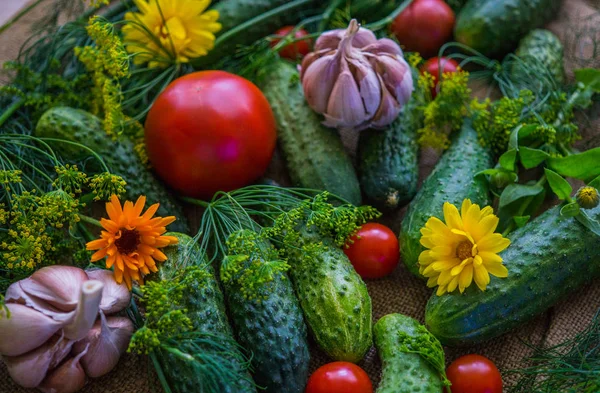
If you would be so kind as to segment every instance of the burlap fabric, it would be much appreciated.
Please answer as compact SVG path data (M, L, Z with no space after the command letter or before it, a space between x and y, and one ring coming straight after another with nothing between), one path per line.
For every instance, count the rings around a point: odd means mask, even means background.
M446 353L448 363L463 354L478 353L492 359L503 371L521 367L524 358L532 352L524 343L553 345L572 337L586 327L600 306L600 287L594 283L571 294L557 305L526 324L501 337L477 346L464 348L447 348ZM548 27L560 37L566 48L566 66L570 77L574 69L582 67L600 67L600 0L565 0L563 9L557 17ZM373 316L375 321L388 313L402 313L423 321L426 302L431 293L420 280L409 274L402 265L390 276L380 280L366 282L373 302ZM115 369L107 376L90 381L81 393L140 393L161 392L160 387L146 358L126 354ZM20 46L29 35L30 29L50 5L48 1L0 36L0 64L15 57ZM581 142L582 149L600 145L600 125L596 120L600 112L599 108L594 108L582 117L584 124L584 138ZM369 374L375 385L379 382L380 363L373 348L360 364ZM21 388L13 383L2 364L0 368L0 393L25 393L34 391ZM421 155L420 176L421 180L429 173L438 158L433 151L424 151ZM269 172L275 178L285 181L285 171L283 161L276 155ZM312 366L313 370L330 360L311 343ZM384 222L398 232L404 210L383 217ZM506 385L514 381L514 376L504 374Z

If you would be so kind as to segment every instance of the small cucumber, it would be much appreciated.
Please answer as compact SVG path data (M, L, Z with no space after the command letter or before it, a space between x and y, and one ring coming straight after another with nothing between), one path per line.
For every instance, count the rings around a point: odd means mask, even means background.
M558 15L558 11L561 5L562 0L468 0L458 15L454 31L455 39L459 42L468 46L488 56L501 56L515 49L520 39L530 31L543 25Z
M175 199L160 182L151 173L138 158L131 141L124 138L115 141L104 132L100 119L88 112L82 110L66 107L54 107L45 112L38 122L34 132L36 137L45 138L56 138L84 145L96 152L104 161L112 172L120 176L126 181L127 199L135 201L141 195L146 195L148 204L160 203L158 214L162 216L176 216L177 220L170 225L170 229L187 232L188 228L187 220L182 208ZM66 143L51 142L53 147L68 159L80 161L86 160L86 167L99 172L102 168L95 159L90 159L91 153L86 149Z
M564 54L564 49L562 44L558 38L550 31L543 29L536 29L527 34L520 42L515 54L522 60L524 64L514 63L511 68L512 74L512 79L518 81L521 79L540 79L540 75L550 74L559 86L565 83ZM555 84L544 89L547 91L557 88Z
M402 260L410 272L419 276L418 259L419 255L424 249L420 242L421 235L420 231L430 217L434 216L443 220L443 203L448 202L460 207L464 199L468 199L482 207L489 204L489 196L487 182L481 178L475 178L475 174L492 166L490 152L479 144L477 133L472 127L470 119L465 119L462 129L455 135L451 146L443 155L410 204L402 223L401 231L399 236L400 240Z
M441 367L444 367L444 351L439 341L422 325L412 318L399 314L390 314L381 318L374 326L374 335L375 345L382 363L381 381L377 389L376 393L441 393L444 385L440 376L440 371L435 368L430 361L435 358L440 362Z
M440 296L433 295L427 304L425 320L429 330L445 345L472 345L498 336L521 324L544 311L584 284L600 276L600 250L598 237L573 218L560 217L560 206L550 209L532 221L510 234L511 245L500 254L509 273L507 278L492 277L486 291L481 291L474 286L467 289L464 294L453 293ZM596 220L600 219L600 207L588 211L590 216Z
M333 129L329 129L322 125L319 117L308 105L305 100L298 72L293 65L284 61L278 61L272 68L270 75L262 89L270 104L276 119L280 143L284 153L291 178L294 184L301 187L327 191L343 198L356 205L360 205L361 197L359 183L350 159L345 150L339 137Z

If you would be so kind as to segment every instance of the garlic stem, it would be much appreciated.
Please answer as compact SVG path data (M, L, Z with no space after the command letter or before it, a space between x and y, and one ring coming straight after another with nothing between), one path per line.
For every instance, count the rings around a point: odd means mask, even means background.
M94 324L99 312L99 307L102 297L102 292L104 286L102 282L95 280L88 280L83 283L81 287L80 299L72 322L64 328L64 333L66 338L77 341L85 337Z

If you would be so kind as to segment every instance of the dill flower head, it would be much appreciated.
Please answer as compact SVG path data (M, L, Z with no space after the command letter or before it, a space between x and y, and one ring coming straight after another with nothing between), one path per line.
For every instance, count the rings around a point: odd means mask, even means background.
M499 221L489 206L482 209L467 199L463 201L460 214L456 206L446 202L443 208L445 223L435 217L431 217L421 231L422 236L420 242L427 249L419 255L420 274L428 278L427 286L432 287L438 286L437 296L459 289L461 293L475 281L476 285L484 292L490 281L489 274L502 278L508 276L508 271L502 263L502 258L497 254L509 246L510 241L498 233L494 233Z
M576 200L580 207L584 209L591 209L597 206L600 202L600 197L599 193L597 189L591 186L583 186L577 191L576 196Z
M217 22L219 15L218 11L214 10L205 11L210 4L210 0L133 0L140 12L126 14L125 19L130 22L123 27L124 39L128 53L134 54L134 64L142 64L148 62L149 67L165 66L175 63L186 63L190 59L206 55L214 46L215 35L221 28L221 24Z
M153 218L160 204L153 204L142 214L146 200L145 196L140 196L136 202L126 201L123 208L117 196L113 195L110 202L105 205L109 219L102 218L100 222L105 230L101 232L101 238L87 243L86 248L90 250L97 250L92 256L91 261L95 262L107 256L106 267L110 268L114 266L114 273L116 281L120 284L124 279L128 287L132 289L132 280L142 281L144 275L157 271L156 261L164 261L168 258L158 249L178 242L177 238L172 236L162 236L166 231L166 226L176 220L174 216Z

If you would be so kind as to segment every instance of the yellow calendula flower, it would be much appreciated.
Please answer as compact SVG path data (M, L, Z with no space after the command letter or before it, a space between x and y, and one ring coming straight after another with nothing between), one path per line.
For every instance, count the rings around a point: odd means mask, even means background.
M500 220L493 213L492 208L488 206L482 209L467 199L463 201L460 214L457 207L447 202L443 205L444 221L432 216L421 230L422 236L420 242L427 249L420 254L419 259L420 274L428 278L427 286L432 287L438 286L437 295L439 296L447 292L452 292L458 288L461 293L474 282L483 292L490 281L489 274L502 278L507 277L508 271L502 263L502 258L497 254L509 246L510 241L498 233L494 233Z
M134 55L134 64L142 64L148 62L149 67L165 66L175 63L186 63L190 59L206 55L214 46L215 33L221 30L221 24L217 22L219 14L216 10L205 11L210 4L210 0L133 0L140 12L130 12L125 15L125 20L130 21L122 28L127 51Z

